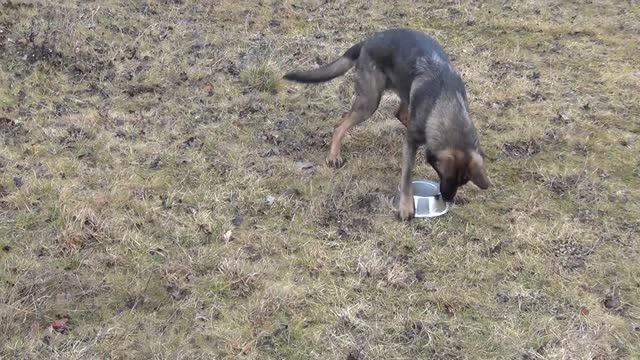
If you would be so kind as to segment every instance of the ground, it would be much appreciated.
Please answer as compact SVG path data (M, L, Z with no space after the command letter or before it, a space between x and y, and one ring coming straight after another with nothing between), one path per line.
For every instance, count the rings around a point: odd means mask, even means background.
M88 1L0 0L0 358L93 359L115 358L250 359L635 359L640 357L640 9L638 1L367 1L123 0ZM449 215L406 223L398 222L390 203L399 183L403 127L393 116L398 99L385 96L379 113L350 133L342 150L347 165L336 171L323 165L330 133L353 99L352 72L327 84L308 86L281 81L283 73L329 62L373 31L403 26L424 30L442 43L467 83L471 115L479 130L493 187L485 191L466 185ZM437 179L420 154L414 178Z

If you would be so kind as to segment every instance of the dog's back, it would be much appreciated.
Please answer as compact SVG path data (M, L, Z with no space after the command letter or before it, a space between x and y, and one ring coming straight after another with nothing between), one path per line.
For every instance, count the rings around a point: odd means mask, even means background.
M423 33L409 29L394 29L375 34L364 43L361 51L366 53L371 60L385 73L391 82L390 86L404 101L409 102L410 98L411 85L417 76L429 72L434 78L450 66L448 57L442 48L434 39Z
M360 60L368 58L381 68L390 82L389 88L393 90L407 103L411 105L412 120L410 132L418 143L426 142L428 148L442 149L447 147L469 149L476 148L478 140L476 132L467 111L467 103L465 85L461 77L451 64L448 56L440 45L434 39L423 33L409 29L395 29L376 34L364 43L361 50L367 57L360 56ZM413 101L414 97L418 97L421 101Z

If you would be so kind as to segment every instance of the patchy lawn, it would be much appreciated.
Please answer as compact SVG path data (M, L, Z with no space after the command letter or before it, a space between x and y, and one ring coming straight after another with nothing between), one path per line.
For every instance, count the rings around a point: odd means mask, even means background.
M636 1L432 1L308 1L122 0L88 1L0 0L0 358L65 358L413 359L417 358L506 359L632 359L640 357L640 8ZM399 223L389 202L399 183L403 127L393 116L398 100L388 95L374 117L351 132L342 147L347 166L335 171L322 165L333 128L353 96L351 74L322 85L306 86L280 81L283 72L327 63L373 31L406 25L429 33L442 43L467 81L471 114L478 127L494 187L485 192L465 186L453 211L442 218ZM437 178L420 154L415 178Z

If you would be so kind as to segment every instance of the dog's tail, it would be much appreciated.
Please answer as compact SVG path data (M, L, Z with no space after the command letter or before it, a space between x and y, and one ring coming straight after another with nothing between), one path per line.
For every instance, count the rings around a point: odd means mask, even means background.
M284 75L284 79L304 83L315 83L326 82L344 74L351 68L359 57L363 42L361 42L351 47L339 58L331 63L310 71L301 71L291 72Z

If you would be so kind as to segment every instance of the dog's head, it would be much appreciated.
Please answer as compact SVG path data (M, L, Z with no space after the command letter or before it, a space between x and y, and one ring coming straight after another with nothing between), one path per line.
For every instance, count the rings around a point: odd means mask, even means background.
M483 190L488 189L491 183L488 177L484 164L484 158L480 150L444 150L439 152L427 154L427 159L438 175L440 179L440 191L444 200L449 202L453 201L457 192L458 188L470 181Z

